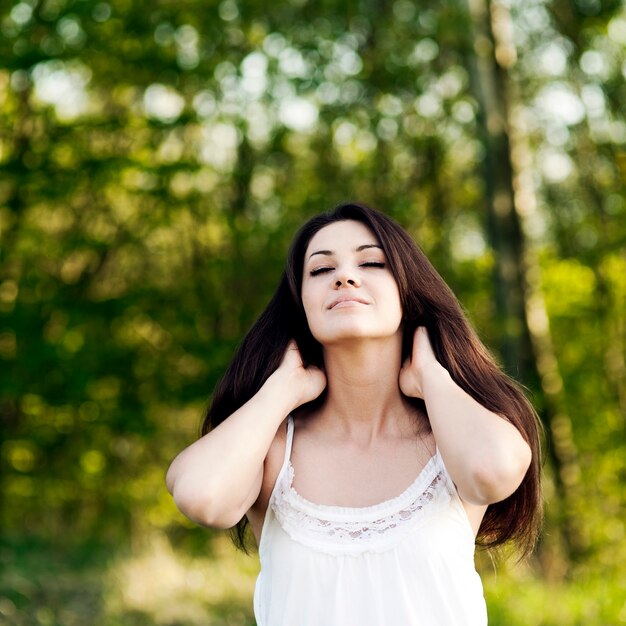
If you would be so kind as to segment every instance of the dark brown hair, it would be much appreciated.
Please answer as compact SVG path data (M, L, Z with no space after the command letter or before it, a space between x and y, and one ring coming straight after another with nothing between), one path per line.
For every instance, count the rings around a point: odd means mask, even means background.
M414 331L420 324L427 328L436 356L457 384L487 409L505 417L518 429L533 451L531 464L521 484L511 496L488 507L477 536L477 545L491 548L513 539L523 554L531 552L537 538L542 513L540 475L540 424L535 411L518 384L504 373L473 330L454 294L410 236L391 218L362 204L347 203L309 220L295 236L279 286L267 307L244 338L216 389L202 427L203 436L252 398L279 365L290 339L295 338L305 365L323 366L322 349L309 330L301 298L304 257L309 242L321 228L337 221L354 220L367 226L379 240L399 289L403 313L403 359L410 353ZM245 516L231 531L235 545L245 550L245 530L248 522ZM409 399L426 414L423 400Z

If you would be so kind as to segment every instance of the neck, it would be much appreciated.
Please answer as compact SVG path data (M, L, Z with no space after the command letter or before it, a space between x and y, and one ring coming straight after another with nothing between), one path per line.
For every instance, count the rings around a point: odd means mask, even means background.
M409 421L412 408L400 392L398 380L401 364L401 335L381 340L354 341L349 344L326 346L324 350L324 360L328 383L328 394L319 418L326 422L328 428L336 429L344 435L357 435L369 439L386 431L395 430Z

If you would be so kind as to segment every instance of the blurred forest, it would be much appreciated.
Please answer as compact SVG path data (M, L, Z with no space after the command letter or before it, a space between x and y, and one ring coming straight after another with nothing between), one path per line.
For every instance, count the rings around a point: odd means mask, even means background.
M527 563L479 555L492 626L611 626L626 623L626 363L626 5L619 0L397 0L249 2L202 0L3 0L0 4L0 498L0 624L15 626L182 626L254 624L251 599L257 560L234 551L225 534L196 527L178 513L164 486L164 474L173 456L197 437L202 411L235 346L275 289L293 231L309 216L349 198L364 201L392 215L412 233L460 298L486 343L497 353L505 369L527 385L545 425L545 529L537 552Z

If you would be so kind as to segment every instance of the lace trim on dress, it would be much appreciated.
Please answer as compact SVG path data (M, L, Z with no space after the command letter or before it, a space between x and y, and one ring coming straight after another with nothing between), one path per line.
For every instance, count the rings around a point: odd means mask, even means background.
M415 529L428 513L432 514L442 506L450 502L451 494L445 469L437 451L410 487L397 497L369 507L342 507L316 504L304 498L293 489L294 470L290 462L280 480L271 503L275 516L282 527L292 539L315 549L333 554L342 553L358 554L367 551L382 552L396 545L411 529Z

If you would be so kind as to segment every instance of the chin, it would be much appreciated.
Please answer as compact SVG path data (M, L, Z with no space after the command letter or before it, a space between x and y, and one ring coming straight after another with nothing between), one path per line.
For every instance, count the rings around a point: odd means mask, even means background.
M366 328L362 327L360 328L353 325L349 328L328 330L321 333L312 333L316 340L323 346L330 346L345 342L349 342L371 340L390 340L399 337L401 340L401 331L392 329L388 330Z

